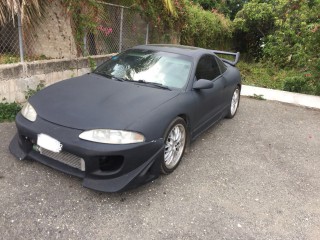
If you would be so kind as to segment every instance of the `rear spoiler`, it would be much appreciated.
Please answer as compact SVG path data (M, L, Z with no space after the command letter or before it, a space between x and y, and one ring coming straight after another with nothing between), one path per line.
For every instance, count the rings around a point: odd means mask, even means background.
M236 60L232 61L219 57L222 61L231 65L234 66L238 63L240 57L240 53L238 51L237 53L229 52L224 51L212 50L214 54L230 55L235 57L235 59Z

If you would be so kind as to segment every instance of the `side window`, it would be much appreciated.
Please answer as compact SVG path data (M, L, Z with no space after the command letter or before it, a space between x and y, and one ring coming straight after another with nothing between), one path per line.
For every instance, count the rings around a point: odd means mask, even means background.
M198 80L201 79L213 80L214 79L220 75L220 70L216 60L214 56L210 55L205 55L201 57L198 63L196 71L196 77Z
M227 69L226 65L217 57L216 56L216 60L219 66L221 73L221 74L225 72Z

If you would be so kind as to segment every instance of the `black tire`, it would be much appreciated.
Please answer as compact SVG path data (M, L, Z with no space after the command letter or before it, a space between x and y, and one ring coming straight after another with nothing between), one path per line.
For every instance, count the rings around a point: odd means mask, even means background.
M233 93L231 97L229 106L227 116L226 114L226 118L232 119L236 114L239 106L240 100L240 88L238 85L233 92ZM238 96L236 105L236 107L235 111L231 108L235 106L233 104L234 96L237 92Z
M182 119L182 118L178 117L171 122L166 131L164 135L164 139L165 149L162 162L161 161L160 169L163 174L169 174L173 172L178 166L184 154L185 150L187 146L187 141L188 135L186 122ZM166 162L166 159L167 153L170 152L167 146L171 143L170 142L171 138L168 137L172 136L170 134L171 132L175 127L180 129L181 127L181 131L183 127L184 131L184 136L181 154L179 148L179 153L177 153L177 156L175 160L172 165L168 164L168 158ZM178 152L177 148L175 147L173 148L176 150L171 150L171 152L173 151L174 152ZM173 157L174 157L174 153L173 152Z

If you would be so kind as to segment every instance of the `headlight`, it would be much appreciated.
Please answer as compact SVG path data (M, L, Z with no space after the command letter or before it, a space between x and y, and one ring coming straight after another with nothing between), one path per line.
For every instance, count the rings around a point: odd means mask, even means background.
M36 120L37 116L37 114L35 110L29 102L27 102L23 107L21 110L21 114L27 119L30 121L34 122Z
M110 144L127 144L144 142L145 140L144 136L138 133L134 132L118 130L102 129L94 129L96 130L92 130L86 131L84 132L79 135L79 138L90 141L94 142Z

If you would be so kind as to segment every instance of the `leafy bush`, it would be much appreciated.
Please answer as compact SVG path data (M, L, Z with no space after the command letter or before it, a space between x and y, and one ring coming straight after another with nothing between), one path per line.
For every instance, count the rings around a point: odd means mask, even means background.
M1 54L0 57L0 64L5 64L16 63L20 61L20 60L19 56L18 56L11 54Z
M315 95L320 96L320 82L318 82L315 87Z
M6 102L6 101L5 97L0 104L0 122L9 121L13 121L18 112L20 111L22 107L21 104L15 102L11 103ZM36 89L32 89L28 87L27 86L27 91L25 91L25 99L27 100L33 95L45 87L44 82L45 81L39 81L41 82L37 85Z
M319 15L320 1L294 0L270 0L266 1L258 0L252 0L245 3L243 9L238 12L234 21L235 33L236 40L235 45L238 50L246 52L246 59L258 60L262 63L250 65L241 64L245 68L244 81L248 84L302 93L320 95L320 21Z
M233 22L235 29L234 37L235 35L234 44L238 50L247 52L251 58L255 60L259 60L262 56L262 47L264 43L264 40L267 35L272 32L275 24L276 13L275 13L273 4L270 2L260 2L256 0L252 0L244 5L243 9L238 12Z
M137 4L133 5L147 20L151 27L150 28L149 43L167 43L174 42L179 43L179 38L176 38L173 36L180 32L182 27L185 22L185 15L186 9L185 4L185 0L170 1L148 0L131 0ZM173 12L168 9L168 5L171 10L173 10ZM167 8L166 6L165 2L167 3Z
M294 77L289 77L284 80L283 90L287 91L300 93L311 94L315 91L314 90L310 83L312 81L308 81L308 79L304 77L300 76L296 76Z
M21 62L20 57L20 56L9 53L5 53L7 54L0 54L0 64L6 64L17 63ZM40 55L26 56L24 58L25 61L29 61L44 60L51 59L43 54Z
M269 61L282 68L297 68L306 69L310 71L314 71L315 63L320 57L320 26L319 15L320 1L294 0L270 0L266 1L258 0L251 0L244 4L243 9L238 12L233 22L235 29L235 35L237 38L235 44L237 48L250 54L254 60L261 59L264 61Z
M249 63L241 61L240 61L238 65L238 67L240 70L242 78L243 84L256 86L261 87L276 89L282 89L283 83L283 79L288 76L293 76L298 73L291 71L289 71L281 70L270 64L262 63L253 63L255 62Z
M222 12L225 16L229 16L230 18L231 19L235 19L234 18L236 14L243 6L246 1L242 0L227 0L229 1L223 0L218 0L214 1L210 0L193 0L194 3L198 3L206 10L208 10L217 9L221 14Z
M25 92L25 99L27 100L33 95L37 92L44 88L45 86L43 79L36 87L36 89L32 89L28 86L27 85L27 90Z
M316 95L320 96L320 81L319 77L312 72L308 72L296 68L286 69L280 68L270 63L250 63L239 61L238 67L240 70L243 84L274 89L276 89L294 92Z
M96 65L96 63L93 58L89 57L88 56L88 60L89 66L92 72L97 66ZM43 89L44 86L42 86ZM39 89L40 91L41 89L42 88Z
M18 112L21 110L21 105L17 103L13 102L13 103L4 102L0 102L0 122L9 121L13 121Z
M307 67L311 69L312 62L319 58L319 54L320 48L319 44L320 40L320 26L318 9L320 8L320 3L303 1L289 0L282 7L278 9L278 14L279 16L275 22L276 27L274 32L265 38L266 42L264 53L265 58L272 61L281 67L298 67L303 68Z
M185 17L186 21L181 30L181 44L195 46L212 49L226 49L230 48L230 44L233 30L231 21L223 15L215 11L206 11L201 8L198 4L194 5L189 3L186 7Z

